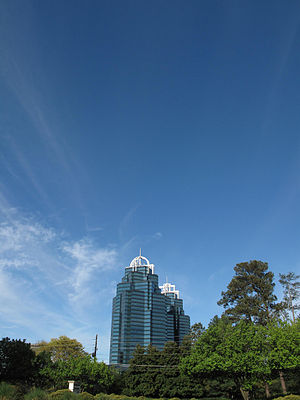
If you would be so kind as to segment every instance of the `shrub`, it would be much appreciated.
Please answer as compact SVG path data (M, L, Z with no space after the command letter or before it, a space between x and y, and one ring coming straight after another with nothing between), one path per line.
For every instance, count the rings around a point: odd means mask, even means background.
M81 392L78 396L79 399L82 400L94 400L94 396L91 394L87 392Z
M107 395L103 393L99 393L95 395L94 398L96 400L107 400L107 396L106 398Z
M94 399L99 400L116 400L133 399L137 399L135 398L124 395L115 394L111 393L112 394L101 393L97 393L99 394L95 395Z
M278 397L275 399L272 400L300 400L300 395L288 394L290 395L279 397Z
M0 385L0 400L14 400L15 398L16 393L16 389L15 387L4 382L1 382Z
M104 393L100 393L96 395L95 394L94 400L149 400L142 396L140 397L139 398L125 395L109 394Z
M52 400L72 400L78 398L78 396L79 395L75 394L68 389L63 389L55 392L53 392L49 395L49 399Z
M208 398L202 398L198 400L228 400L230 399L219 397L210 397Z
M48 397L47 393L43 390L38 388L34 388L28 393L24 396L24 400L47 400L48 398Z
M112 394L114 393L108 395L108 399L113 400L122 400L126 398L127 398L127 396L116 394Z
M110 400L111 398L108 394L102 393L97 394L94 398L96 400Z

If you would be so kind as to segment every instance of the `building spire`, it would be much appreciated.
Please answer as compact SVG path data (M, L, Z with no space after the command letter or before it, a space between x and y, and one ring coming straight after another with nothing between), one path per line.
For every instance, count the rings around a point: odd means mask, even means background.
M141 257L142 253L142 251L140 247L140 252L139 256Z

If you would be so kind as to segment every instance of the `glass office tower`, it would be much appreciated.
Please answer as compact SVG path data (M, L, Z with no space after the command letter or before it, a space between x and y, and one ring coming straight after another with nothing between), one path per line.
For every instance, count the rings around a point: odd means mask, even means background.
M175 289L175 285L167 283L160 287L158 285L158 276L154 272L154 265L149 263L148 259L140 255L132 260L129 267L125 267L125 275L117 286L117 293L113 300L111 337L110 352L110 364L121 365L127 365L137 344L144 346L151 344L161 351L167 341L173 341L180 343L185 335L189 332L190 326L190 317L184 314L183 305L183 300L179 298L179 292Z

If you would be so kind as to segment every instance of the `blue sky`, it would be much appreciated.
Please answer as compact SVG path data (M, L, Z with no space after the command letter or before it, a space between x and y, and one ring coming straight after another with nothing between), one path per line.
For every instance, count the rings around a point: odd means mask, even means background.
M100 338L99 358L107 361L110 331L111 301L125 268L141 249L156 267L162 284L166 276L179 289L191 321L207 324L214 315L223 311L216 303L232 277L234 264L253 259L267 261L277 280L279 272L300 272L300 50L300 5L298 1L129 1L37 1L5 0L0 5L0 147L0 334L33 342L63 335L78 338L90 352L96 332ZM280 299L280 287L275 288Z

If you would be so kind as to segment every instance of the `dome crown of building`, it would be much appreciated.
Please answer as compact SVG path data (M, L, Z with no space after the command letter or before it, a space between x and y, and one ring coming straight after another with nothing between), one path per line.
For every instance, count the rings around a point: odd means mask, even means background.
M125 268L129 268L133 271L137 271L138 269L138 267L147 267L148 269L148 273L149 273L151 269L151 272L154 273L154 265L152 264L150 264L149 260L145 257L141 255L141 248L140 250L140 254L132 260L129 266Z
M146 257L139 255L140 256L136 257L131 261L130 266L130 267L145 266L149 266L150 264L149 260Z

